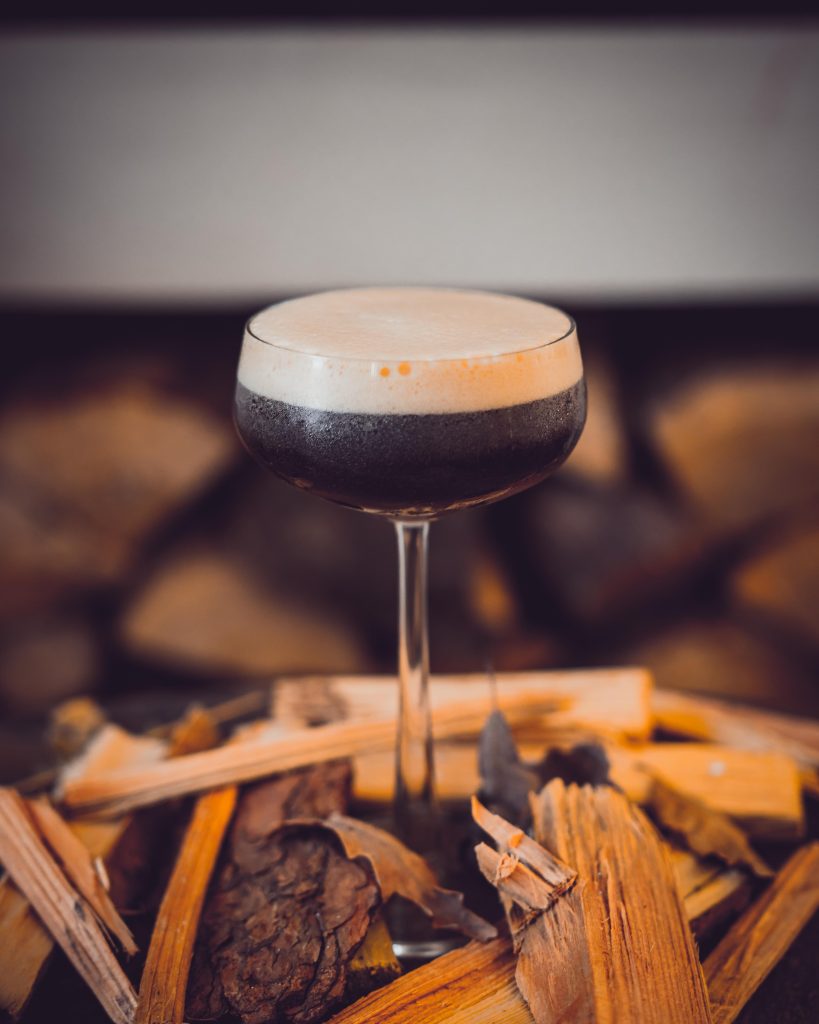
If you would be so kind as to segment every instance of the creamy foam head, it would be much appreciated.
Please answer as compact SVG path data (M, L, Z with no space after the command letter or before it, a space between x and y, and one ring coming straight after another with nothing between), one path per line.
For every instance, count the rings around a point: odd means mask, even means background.
M398 413L460 412L503 407L544 398L573 386L583 374L573 321L560 310L523 299L485 292L416 288L368 288L328 292L284 302L265 309L248 321L238 373L239 382L259 395L296 405L341 412Z

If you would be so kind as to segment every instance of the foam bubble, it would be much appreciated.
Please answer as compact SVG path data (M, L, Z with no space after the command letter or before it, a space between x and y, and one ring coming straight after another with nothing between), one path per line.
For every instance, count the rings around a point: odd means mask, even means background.
M485 292L413 288L370 288L326 292L270 306L251 319L246 330L238 374L240 383L260 395L297 405L340 412L401 413L461 412L509 406L550 396L573 386L583 374L573 321L559 309L518 298Z

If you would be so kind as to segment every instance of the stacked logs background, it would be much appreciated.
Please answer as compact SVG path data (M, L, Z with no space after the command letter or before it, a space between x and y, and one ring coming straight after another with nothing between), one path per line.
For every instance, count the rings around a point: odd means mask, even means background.
M15 340L0 393L0 778L11 781L43 766L47 758L41 719L56 702L80 693L93 693L121 722L139 728L167 719L196 692L240 690L280 672L393 670L395 559L389 526L312 499L270 479L242 453L232 431L229 403L244 312L228 314L3 314L6 335ZM565 472L536 490L490 508L437 523L432 534L431 599L433 667L443 671L634 663L651 666L661 685L717 692L786 710L819 712L817 606L819 595L819 362L811 352L819 317L814 309L578 310L589 380L590 416L585 436Z
M389 528L291 491L250 464L233 437L229 419L231 383L240 327L239 317L140 323L116 316L82 323L89 336L64 351L48 320L40 324L43 352L34 347L7 383L0 448L0 505L3 588L0 693L7 717L37 718L57 700L86 691L117 699L127 717L130 693L150 687L166 702L169 689L240 683L282 671L389 670L392 664L394 561ZM641 347L598 316L584 323L591 407L588 431L566 472L536 491L483 512L464 514L436 526L432 540L433 664L441 671L482 667L488 660L498 668L621 662L647 663L664 685L702 687L790 709L817 709L819 699L809 683L819 645L815 614L819 570L817 404L819 368L783 333L737 338L705 315L680 326L658 314ZM16 778L36 754L15 723L4 744L4 776Z

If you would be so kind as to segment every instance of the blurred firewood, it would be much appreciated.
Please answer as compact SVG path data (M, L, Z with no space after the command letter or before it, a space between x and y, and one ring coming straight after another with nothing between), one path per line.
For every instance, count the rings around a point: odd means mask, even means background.
M792 758L804 769L819 769L819 721L761 710L712 698L658 688L652 695L652 709L658 725L669 733L717 743L743 750L775 752Z

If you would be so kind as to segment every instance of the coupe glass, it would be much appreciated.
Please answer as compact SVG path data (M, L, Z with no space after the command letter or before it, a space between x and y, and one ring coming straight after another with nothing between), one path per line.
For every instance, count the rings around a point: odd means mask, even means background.
M399 830L411 842L419 826L429 828L434 797L433 751L428 686L428 651L426 602L428 524L442 515L504 498L541 481L566 459L580 435L585 419L585 386L575 326L571 318L553 307L495 293L421 288L367 288L327 292L276 304L252 317L245 330L235 398L235 420L244 445L257 460L290 484L334 502L394 521L399 559L398 671L400 692L396 757L395 809Z

